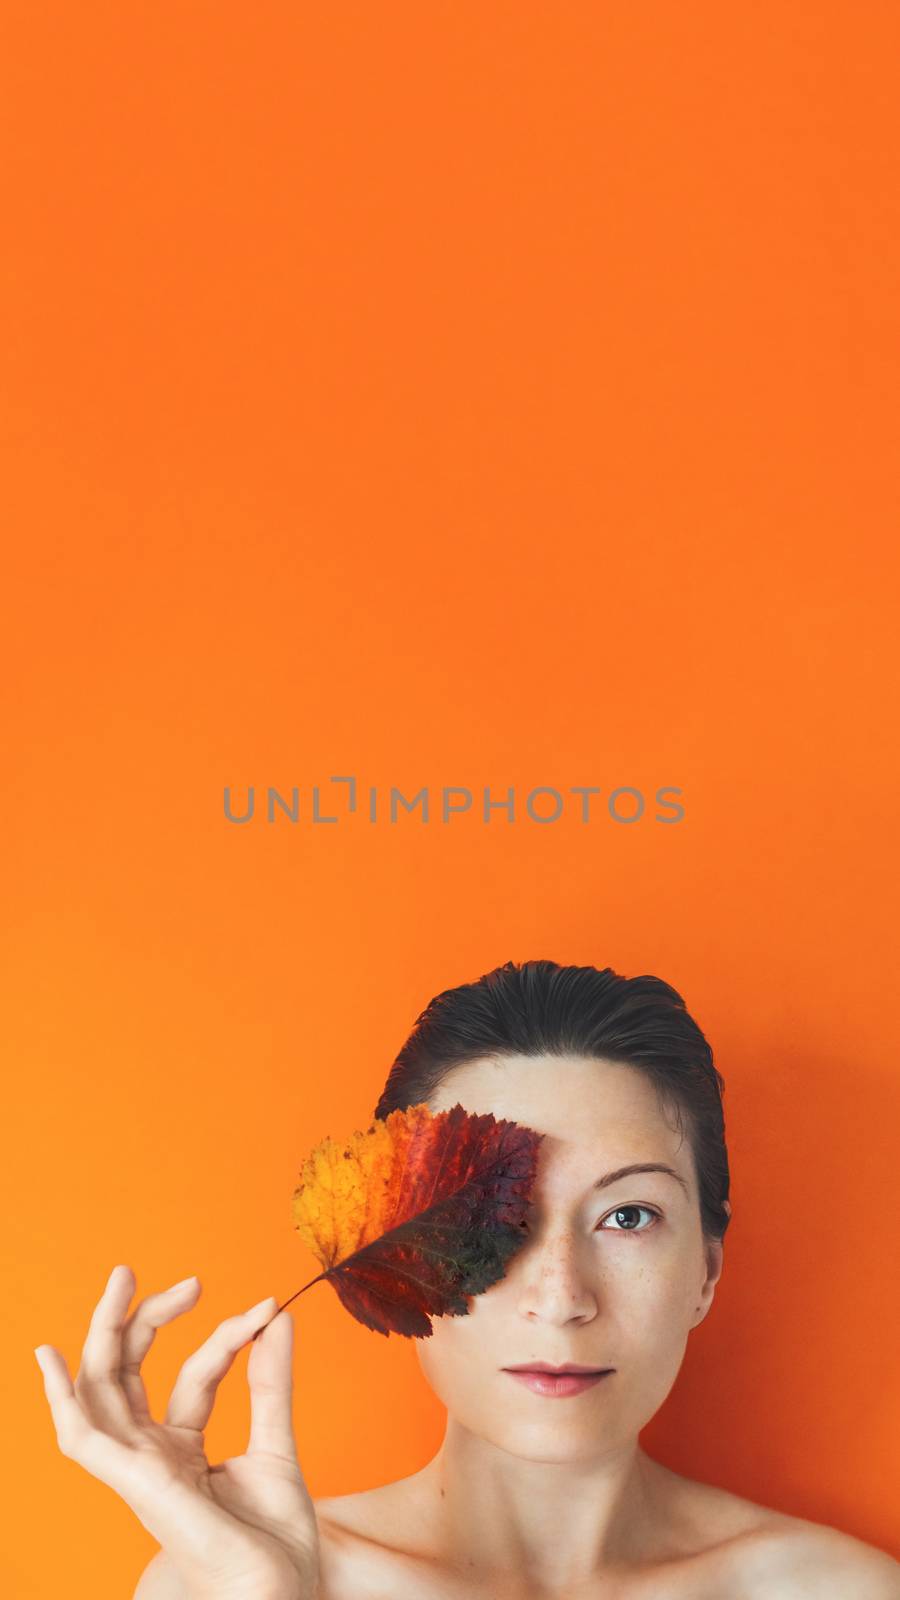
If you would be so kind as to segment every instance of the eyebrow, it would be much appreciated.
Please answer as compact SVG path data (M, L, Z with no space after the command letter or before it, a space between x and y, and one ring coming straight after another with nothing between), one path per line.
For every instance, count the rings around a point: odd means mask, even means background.
M659 1172L671 1176L681 1185L686 1195L689 1195L688 1187L683 1178L672 1168L666 1164L656 1163L642 1163L624 1166L607 1173L595 1182L593 1189L602 1189L629 1175L655 1172Z

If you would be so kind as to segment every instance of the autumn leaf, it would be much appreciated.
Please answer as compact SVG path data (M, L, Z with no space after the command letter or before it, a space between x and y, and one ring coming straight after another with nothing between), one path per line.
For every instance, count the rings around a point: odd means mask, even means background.
M297 1294L321 1280L330 1281L345 1307L364 1325L387 1336L393 1331L411 1338L432 1335L431 1315L467 1315L467 1297L481 1293L504 1276L509 1261L527 1240L522 1229L536 1172L538 1148L543 1135L513 1121L467 1112L461 1104L434 1114L424 1102L377 1119L366 1132L356 1132L345 1145L326 1137L307 1157L291 1202L295 1226L325 1269Z

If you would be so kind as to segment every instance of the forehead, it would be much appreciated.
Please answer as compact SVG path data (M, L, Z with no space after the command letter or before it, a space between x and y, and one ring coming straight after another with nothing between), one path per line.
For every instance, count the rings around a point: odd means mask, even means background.
M459 1102L470 1112L514 1120L545 1134L540 1160L544 1170L584 1160L597 1165L596 1176L619 1165L655 1160L668 1162L688 1179L691 1168L690 1149L673 1111L662 1106L655 1086L646 1074L630 1066L594 1058L540 1055L479 1058L450 1070L427 1102L434 1112L445 1110Z

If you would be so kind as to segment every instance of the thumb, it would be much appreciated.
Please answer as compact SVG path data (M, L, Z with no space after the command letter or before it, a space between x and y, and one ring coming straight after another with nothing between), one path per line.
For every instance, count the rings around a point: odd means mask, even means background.
M292 1394L293 1320L288 1311L282 1311L266 1324L251 1348L247 1368L247 1376L250 1392L251 1414L248 1455L260 1452L286 1457L298 1462L292 1422Z

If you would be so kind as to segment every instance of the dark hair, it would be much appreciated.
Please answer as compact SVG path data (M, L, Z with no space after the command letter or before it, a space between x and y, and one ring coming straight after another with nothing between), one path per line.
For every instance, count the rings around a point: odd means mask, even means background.
M427 1101L448 1071L470 1060L513 1055L572 1055L600 1058L638 1068L654 1083L661 1103L674 1110L682 1135L686 1127L697 1173L703 1233L708 1239L723 1239L730 1218L724 1206L729 1194L729 1171L722 1100L724 1081L714 1064L711 1047L674 988L651 974L626 979L609 968L562 966L548 959L517 963L509 961L469 983L439 993L427 1005L393 1063L373 1116L383 1119L394 1110Z

